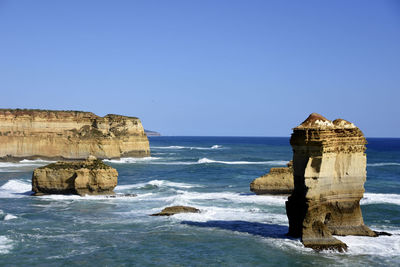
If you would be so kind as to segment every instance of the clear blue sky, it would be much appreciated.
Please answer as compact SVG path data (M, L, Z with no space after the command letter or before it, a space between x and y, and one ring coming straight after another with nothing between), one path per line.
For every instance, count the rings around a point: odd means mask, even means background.
M312 112L318 112L330 119L343 118L352 121L370 137L400 137L400 1L375 0L297 1L214 0L210 1L97 1L14 1L0 0L0 108L17 108L67 109L91 111L99 115L114 113L141 117L144 127L169 135L289 136L291 129L300 123Z

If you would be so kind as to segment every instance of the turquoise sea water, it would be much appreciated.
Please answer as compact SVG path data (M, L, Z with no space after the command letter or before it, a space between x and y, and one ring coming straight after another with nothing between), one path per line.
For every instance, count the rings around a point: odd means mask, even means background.
M244 266L381 266L400 266L400 139L368 139L368 173L365 196L361 203L365 223L374 230L391 232L393 236L369 237L337 237L348 244L350 250L346 253L328 252L317 253L304 247L299 240L286 237L288 225L284 204L287 197L279 196L256 196L249 191L249 183L255 178L267 172L271 167L284 166L292 157L289 138L191 137L151 137L150 141L152 157L141 159L126 158L106 162L119 170L119 180L116 193L135 193L138 197L120 197L116 198L67 196L57 195L38 197L30 196L30 181L33 168L49 163L41 161L23 161L19 163L0 163L0 266ZM200 208L201 214L180 214L169 217L154 217L148 216L170 205L187 205Z

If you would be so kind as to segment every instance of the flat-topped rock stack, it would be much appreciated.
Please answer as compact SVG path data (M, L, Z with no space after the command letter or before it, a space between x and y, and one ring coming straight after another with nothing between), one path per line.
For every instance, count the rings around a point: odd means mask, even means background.
M287 167L271 168L270 172L252 181L250 185L250 190L258 195L271 194L291 194L294 188L294 185L292 161L287 164Z
M376 236L374 232L364 225L359 202L363 196L366 177L366 158L365 151L366 140L361 130L352 123L342 119L331 121L318 114L313 113L300 125L294 128L290 141L293 151L294 190L286 204L286 209L289 221L289 235L296 237L301 237L304 245L317 250L325 249L346 250L348 246L331 235L343 235Z
M89 155L93 155L101 159L127 157L144 157L150 155L149 142L139 118L109 114L102 118L90 112L38 110L26 109L0 109L0 160L13 160L42 158L43 159L86 159Z
M32 176L32 189L34 195L55 194L77 194L82 196L87 195L114 195L114 188L117 186L118 174L117 170L105 164L101 161L92 156L84 161L69 161L67 162L61 161L54 163L35 169Z

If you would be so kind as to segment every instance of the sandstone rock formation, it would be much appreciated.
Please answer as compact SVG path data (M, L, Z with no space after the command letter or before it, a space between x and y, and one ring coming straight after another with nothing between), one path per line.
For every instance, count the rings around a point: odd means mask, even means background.
M47 159L86 159L90 154L99 158L142 157L150 155L149 143L139 118L108 114L103 118L89 112L67 111L30 110L8 109L0 109L0 159L5 160L32 159L38 158Z
M150 215L153 216L169 216L180 213L198 213L201 211L197 209L192 207L184 206L172 206L170 207L164 208L161 212L154 214Z
M62 161L54 163L35 169L32 176L32 190L36 195L51 194L64 194L93 195L107 195L114 194L113 190L117 184L118 174L117 170L105 164L100 160L93 158L91 158L85 161L72 161L64 162Z
M292 162L293 161L289 162L287 167L271 168L269 173L262 176L253 180L250 186L250 190L258 195L267 194L291 194L294 188L293 170L292 166Z
M347 245L331 235L348 235L377 236L374 232L364 225L359 203L364 194L364 184L366 180L366 159L365 148L366 140L361 132L353 123L340 119L331 121L318 114L313 113L300 125L294 129L290 140L293 150L294 190L286 204L286 209L289 221L289 235L296 237L301 237L304 245L317 250L326 249L332 249L341 251L347 249Z

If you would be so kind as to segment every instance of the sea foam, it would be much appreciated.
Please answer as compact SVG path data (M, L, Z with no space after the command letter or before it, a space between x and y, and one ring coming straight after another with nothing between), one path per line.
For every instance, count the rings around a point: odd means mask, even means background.
M375 167L390 166L400 166L400 163L392 162L383 162L381 163L368 163L367 166L371 167Z
M19 218L17 216L10 214L6 214L6 215L3 220L5 221L14 219Z
M103 161L107 162L120 164L129 163L145 163L147 162L157 160L161 158L155 157L149 157L139 158L125 157L127 158L113 159L104 159Z
M212 150L224 148L220 145L214 145L210 147L200 147L182 146L160 146L150 147L153 149L164 149L177 150L181 149L196 150Z
M197 163L200 164L219 164L238 165L250 165L254 164L269 165L285 165L289 162L287 161L278 161L280 160L266 161L253 162L249 161L222 161L214 160L206 158L200 158Z
M362 236L334 236L338 239L344 242L348 245L348 254L361 255L372 255L386 257L390 256L393 257L400 255L400 231L391 232L393 236L366 237Z
M32 170L33 168L43 166L50 163L54 162L55 161L50 161L38 159L36 160L23 160L19 162L0 162L0 172L21 172L29 170Z
M0 198L18 198L23 197L32 193L31 188L31 184L18 180L10 180L3 184L0 188Z
M238 165L258 165L285 166L289 161L278 160L264 161L227 161L215 160L207 158L201 158L196 161L165 161L165 159L157 157L148 157L146 158L124 158L113 160L103 160L106 162L121 164L143 164L166 165L186 165L209 164L215 164ZM168 160L172 160L169 157Z
M400 195L398 194L392 194L372 193L365 193L363 198L361 200L360 204L364 205L373 204L382 204L380 203L400 205Z
M6 254L10 252L10 251L13 247L13 241L10 239L4 236L0 236L0 254Z
M185 213L177 214L172 217L173 219L182 221L201 222L220 221L222 224L224 220L227 223L235 221L252 222L258 222L267 224L282 225L288 225L287 215L275 213L272 212L268 213L249 208L234 208L226 207L204 206L194 206L200 209L200 213Z
M152 180L150 181L145 183L141 183L124 185L119 185L114 189L117 190L125 190L139 188L144 188L150 185L150 186L157 187L166 187L183 188L187 188L204 187L203 185L186 183L174 182L169 181L165 180Z

